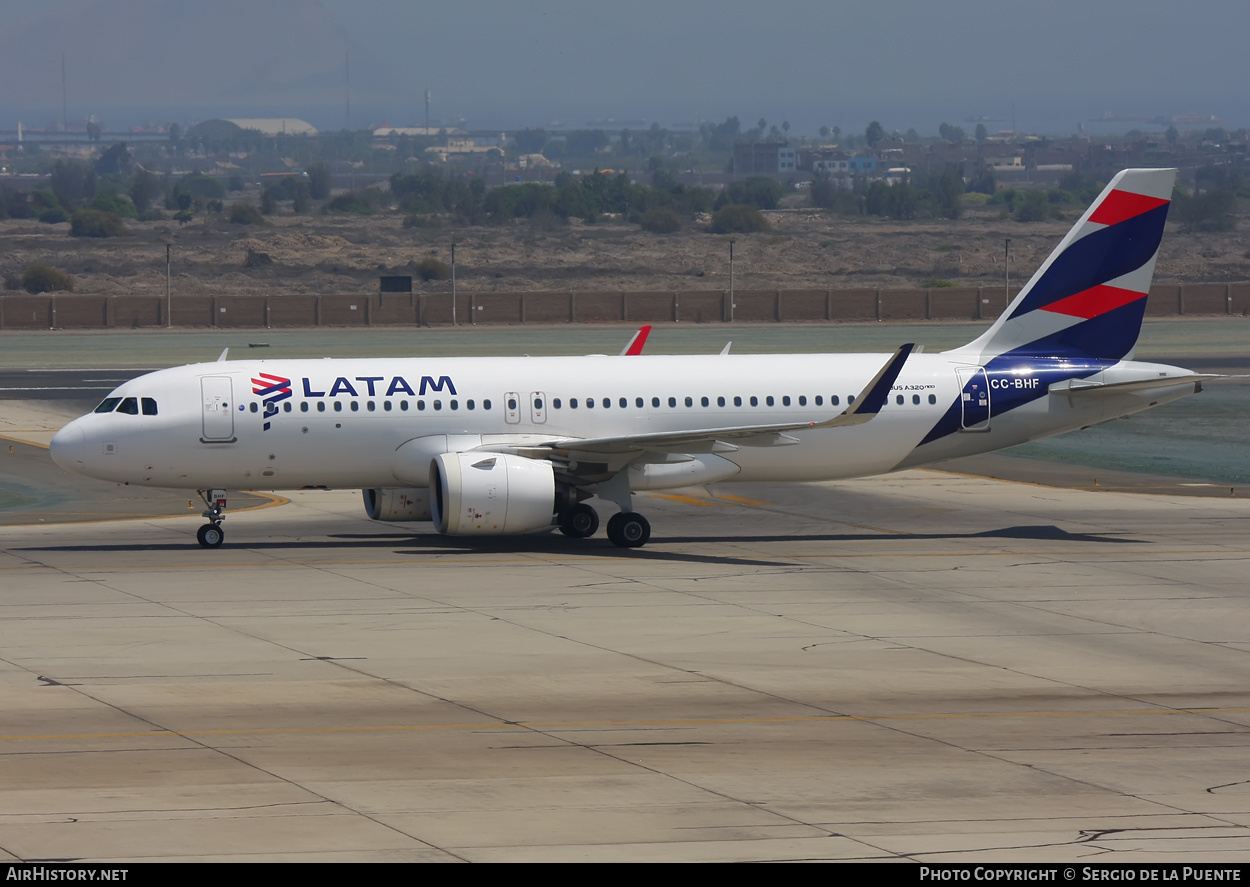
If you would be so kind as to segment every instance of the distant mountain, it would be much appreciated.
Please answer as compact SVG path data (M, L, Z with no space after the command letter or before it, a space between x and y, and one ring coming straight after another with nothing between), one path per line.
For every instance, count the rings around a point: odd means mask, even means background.
M345 68L349 66L351 103L358 108L403 98L383 63L353 41L317 0L69 0L39 4L25 21L0 22L0 102L6 111L35 111L61 117L61 60L64 53L70 119L124 109L183 109L182 120L206 114L230 113L234 116L282 116L317 108L332 109L338 126L345 120L346 96Z

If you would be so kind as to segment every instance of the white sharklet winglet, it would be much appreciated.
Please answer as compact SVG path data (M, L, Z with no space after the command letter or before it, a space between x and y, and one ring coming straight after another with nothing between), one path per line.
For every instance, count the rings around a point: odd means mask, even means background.
M217 362L225 362L229 348L225 347L217 359Z
M566 438L546 442L542 446L555 450L610 454L650 451L657 452L724 452L716 446L787 446L799 441L784 432L818 428L830 428L863 424L876 416L884 405L893 385L914 345L909 343L900 347L855 399L853 406L834 418L823 422L817 422L713 428L675 432L663 432L599 438Z

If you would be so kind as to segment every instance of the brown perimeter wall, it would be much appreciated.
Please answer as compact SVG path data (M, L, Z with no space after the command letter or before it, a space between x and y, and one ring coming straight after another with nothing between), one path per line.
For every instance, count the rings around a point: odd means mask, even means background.
M171 313L173 327L272 328L467 324L644 323L687 322L815 323L864 321L993 320L1008 302L1003 288L959 287L933 289L858 289L736 290L731 300L729 291L564 291L489 293L458 292L455 299L448 292L251 296L174 295L168 308L164 296L65 294L5 294L0 297L0 329L91 329L165 327ZM1246 283L1163 285L1153 287L1146 302L1147 316L1250 315L1250 281Z

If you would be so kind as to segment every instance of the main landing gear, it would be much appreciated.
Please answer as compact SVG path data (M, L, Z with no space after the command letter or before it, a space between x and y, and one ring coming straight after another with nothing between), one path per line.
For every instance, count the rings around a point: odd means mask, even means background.
M640 547L648 541L651 533L649 522L639 514L631 512L622 512L611 517L607 524L607 534L610 541L619 547L630 548ZM588 538L594 535L600 525L599 517L593 508L582 502L571 508L562 515L559 522L560 533L572 538Z
M621 512L609 519L607 526L607 534L610 541L619 547L630 548L642 547L649 539L651 530L649 522L642 515L632 512Z
M224 532L221 525L225 518L224 513L227 501L225 490L199 490L199 494L206 506L203 516L210 522L198 529L196 536L200 545L205 548L217 548L221 546L224 540Z
M561 533L572 538L589 538L597 531L600 521L596 511L591 507L583 503L579 503L570 509L561 516L559 527Z

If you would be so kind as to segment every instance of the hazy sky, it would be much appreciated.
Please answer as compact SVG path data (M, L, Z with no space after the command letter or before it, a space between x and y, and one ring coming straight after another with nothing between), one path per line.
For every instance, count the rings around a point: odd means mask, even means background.
M431 3L393 0L0 0L0 128L16 110L60 116L60 51L86 64L90 42L114 22L143 37L120 58L102 57L69 77L71 114L166 107L175 93L211 113L299 115L326 129L347 122L344 55L351 55L352 125L420 123L423 88L432 89L432 118L464 117L472 128L539 126L551 119L579 127L595 117L670 124L738 115L746 124L790 120L795 134L813 133L822 123L858 131L873 117L887 126L934 132L940 122L982 115L1010 124L1013 102L1020 129L1064 134L1101 111L1144 115L1192 113L1225 117L1229 128L1250 125L1246 59L1250 4L1244 0L974 0L841 2L698 0L530 0L459 0ZM206 35L196 16L227 20L229 29ZM190 61L184 70L167 56L152 70L163 44ZM285 71L315 61L322 69L283 79ZM313 60L299 58L305 41L318 47ZM42 20L42 27L23 31L17 22ZM250 73L236 84L229 77L242 69ZM196 77L195 86L181 86L179 77ZM105 42L125 43L125 31ZM48 68L32 79L30 67Z

